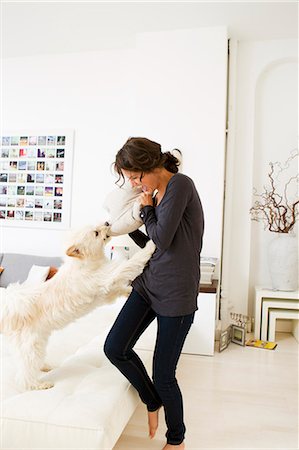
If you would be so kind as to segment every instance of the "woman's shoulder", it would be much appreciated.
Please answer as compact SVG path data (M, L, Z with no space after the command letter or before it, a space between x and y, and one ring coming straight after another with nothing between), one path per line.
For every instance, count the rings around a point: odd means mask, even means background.
M170 183L173 187L174 188L180 188L191 189L189 190L194 189L194 183L192 179L186 175L182 173L178 172L171 178Z

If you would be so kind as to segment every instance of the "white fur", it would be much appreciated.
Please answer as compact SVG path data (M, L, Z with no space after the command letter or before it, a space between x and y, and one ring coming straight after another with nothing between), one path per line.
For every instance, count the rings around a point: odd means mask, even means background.
M10 285L2 295L1 304L0 331L9 337L15 348L18 366L17 377L19 384L26 389L45 389L54 386L49 383L44 383L39 380L42 370L49 370L44 364L47 342L52 331L63 327L101 305L111 303L120 295L127 295L131 292L130 282L139 275L155 250L155 244L150 240L145 248L136 253L131 259L119 263L109 261L104 254L104 246L108 240L107 233L110 229L104 225L96 228L87 227L75 234L71 244L66 252L67 256L64 263L53 278L36 286L30 286L25 283Z

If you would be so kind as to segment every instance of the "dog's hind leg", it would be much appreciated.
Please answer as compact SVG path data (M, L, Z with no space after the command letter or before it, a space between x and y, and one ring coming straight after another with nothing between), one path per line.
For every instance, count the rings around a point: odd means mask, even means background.
M17 361L19 367L16 376L18 384L23 388L28 389L47 389L53 387L53 383L40 381L41 374L41 369L44 360L46 344L47 340L42 339L38 334L34 335L30 333L25 333L19 337L19 341L17 347L18 356Z

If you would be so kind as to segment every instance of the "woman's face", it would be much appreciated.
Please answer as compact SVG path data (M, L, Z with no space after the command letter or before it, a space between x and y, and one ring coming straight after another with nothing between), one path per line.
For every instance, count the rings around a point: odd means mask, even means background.
M122 172L125 177L130 183L132 187L141 186L144 192L148 191L153 192L158 186L158 178L157 174L154 169L152 172L134 172L127 170L122 169Z

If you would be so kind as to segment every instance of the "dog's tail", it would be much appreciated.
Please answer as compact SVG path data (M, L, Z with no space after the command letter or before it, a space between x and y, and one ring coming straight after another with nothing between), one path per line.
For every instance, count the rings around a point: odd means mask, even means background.
M0 333L6 334L20 330L27 324L31 322L36 316L36 299L39 293L39 289L25 285L25 284L14 283L8 286L5 290L1 290L1 299L0 322Z

